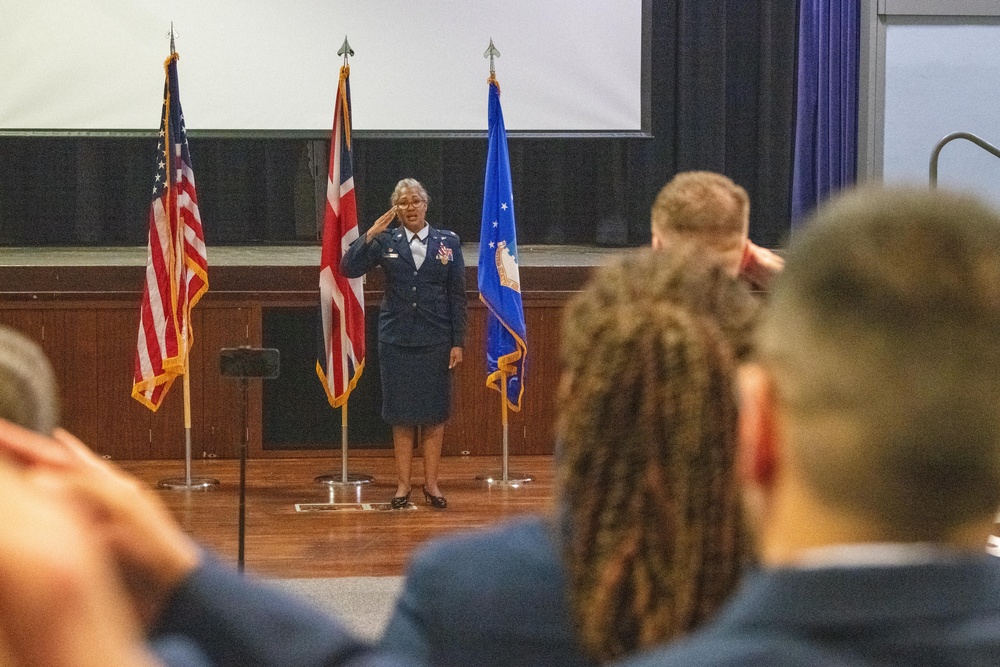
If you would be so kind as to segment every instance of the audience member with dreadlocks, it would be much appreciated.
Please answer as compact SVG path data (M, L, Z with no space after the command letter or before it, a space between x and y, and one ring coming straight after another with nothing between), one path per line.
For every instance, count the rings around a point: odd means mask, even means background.
M596 665L682 635L709 617L731 592L740 574L743 549L733 473L736 414L734 375L736 362L747 353L758 304L746 287L719 266L705 266L702 259L645 251L627 256L598 271L589 285L568 304L563 323L557 457L557 509L553 517L530 517L489 532L437 541L413 557L402 595L383 638L382 648L436 665Z

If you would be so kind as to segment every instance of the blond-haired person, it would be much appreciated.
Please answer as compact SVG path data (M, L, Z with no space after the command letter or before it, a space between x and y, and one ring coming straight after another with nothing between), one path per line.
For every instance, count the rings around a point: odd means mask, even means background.
M750 201L746 191L726 176L708 171L680 172L661 189L651 209L652 245L654 249L675 252L691 249L705 255L709 261L719 262L731 276L737 276L755 289L766 290L784 266L784 260L776 253L752 243L749 238Z

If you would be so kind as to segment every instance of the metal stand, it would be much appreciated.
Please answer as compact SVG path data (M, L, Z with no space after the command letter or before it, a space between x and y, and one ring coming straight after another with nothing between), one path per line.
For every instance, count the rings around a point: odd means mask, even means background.
M314 480L316 483L323 484L333 487L342 486L359 486L374 481L374 477L366 474L349 473L347 464L348 452L348 435L347 402L341 406L342 415L341 475L337 476L333 473L316 476Z
M247 345L236 348L224 348L220 350L220 376L240 379L242 406L242 418L243 432L240 442L240 450L238 520L238 545L237 564L239 573L243 574L245 563L246 509L246 468L249 444L248 394L250 378L271 379L278 377L280 366L280 357L279 350L272 348L252 348Z
M244 435L241 441L240 452L240 464L238 518L238 573L243 574L245 567L245 551L246 483L246 465L249 436L249 428L247 411L249 379L241 377L242 404Z
M315 482L321 484L332 486L358 486L370 483L375 480L373 476L364 474L349 473L343 472L339 476L332 473L321 475L315 477Z
M185 429L185 475L184 479L172 478L161 480L158 484L158 488L176 490L192 490L205 491L212 490L219 485L219 481L211 478L192 478L191 470L192 460L191 431L190 390L189 369L185 368L183 379Z
M501 379L501 404L503 436L502 455L502 470L498 473L489 473L477 475L476 479L492 486L505 486L516 488L526 483L533 481L533 477L523 473L513 473L509 471L508 434L508 417L506 391L506 374L502 374Z

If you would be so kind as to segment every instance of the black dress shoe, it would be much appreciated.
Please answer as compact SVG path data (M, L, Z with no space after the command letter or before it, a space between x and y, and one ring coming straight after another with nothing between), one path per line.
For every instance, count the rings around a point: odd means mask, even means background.
M432 495L424 488L423 492L426 502L435 508L442 509L447 508L447 501L445 497Z
M408 506L409 502L410 492L406 492L408 493L404 496L396 496L391 499L390 505L392 509L402 509Z

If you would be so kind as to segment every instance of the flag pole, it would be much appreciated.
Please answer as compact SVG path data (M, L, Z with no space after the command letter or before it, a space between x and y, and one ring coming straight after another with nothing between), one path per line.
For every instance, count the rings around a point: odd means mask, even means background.
M509 392L507 368L505 365L508 361L498 357L496 370L499 374L499 383L497 387L501 402L502 440L502 468L499 474L481 474L475 478L490 485L508 486L515 488L534 479L529 475L509 472L509 429L508 410ZM491 157L500 146L493 143L498 138L506 155L506 136L503 128L502 115L498 113L494 120L492 100L490 109L486 187L484 193L484 208L483 229L481 233L479 275L480 298L487 304L487 330L489 331L489 318L495 317L499 320L499 314L493 312L490 302L483 296L484 284L484 250L488 232L487 201L489 197L491 182L496 190L496 182L491 180L491 172L499 178L499 161L491 163ZM488 79L492 96L493 86L499 95L499 86L495 74L495 59L501 56L492 39L483 57L490 60L490 75ZM498 244L494 258L487 260L486 265L499 267L501 262L499 253L507 245L505 241ZM512 197L508 162L503 166L506 176L508 194ZM513 202L511 198L509 212L511 219L511 232L513 229ZM487 386L493 386L491 381L497 376L495 371L487 380ZM489 243L489 248L493 249L497 239L494 237ZM492 228L498 228L497 217L493 217ZM497 269L490 268L492 275L496 275ZM519 290L518 284L514 281L514 289ZM509 210L505 202L501 209ZM487 333L487 348L489 348L489 333ZM499 128L499 132L495 134L495 128ZM500 201L492 201L498 206Z
M332 487L347 486L360 486L374 481L374 477L366 474L348 473L348 399L340 406L341 412L341 472L339 478L334 474L325 474L315 477L314 482ZM346 378L346 367L342 376ZM346 365L346 358L343 363Z
M185 482L186 486L190 487L192 482L191 467L192 454L191 433L190 381L189 377L190 373L189 360L186 359L183 380L184 425L185 429Z
M502 480L505 484L509 482L509 432L508 413L506 396L501 396L502 438ZM501 380L502 386L506 388L507 384L507 377L506 373L501 373Z
M348 432L348 407L346 401L342 408L342 422L341 426L342 446L342 483L348 483L347 460Z
M183 384L183 393L185 440L185 475L183 479L174 478L161 480L158 484L159 488L178 490L211 490L219 485L219 480L212 478L192 478L192 464L191 411L190 386L190 369L188 328L189 324L186 320L182 334L182 343L184 355Z
M348 472L348 410L349 394L344 399L341 409L341 472L339 480L334 474L326 474L315 477L314 482L331 486L331 503L333 496L333 488L340 486L355 486L360 493L360 486L374 481L374 477L366 474L356 474ZM343 55L343 63L341 70L342 84L345 68L349 68L349 57L355 55L346 36L342 46L338 51L338 55ZM339 333L342 341L347 339L346 318L342 315L338 318L340 329ZM348 374L347 355L341 354L341 376L346 381ZM340 149L331 145L331 151ZM324 244L330 241L324 238ZM338 96L340 90L338 85ZM360 502L360 494L358 500Z
M501 471L477 475L475 480L484 482L491 486L507 486L515 488L534 480L531 475L523 473L511 473L509 467L509 437L508 400L506 395L508 375L501 370L500 381L501 418L502 424L502 440Z

